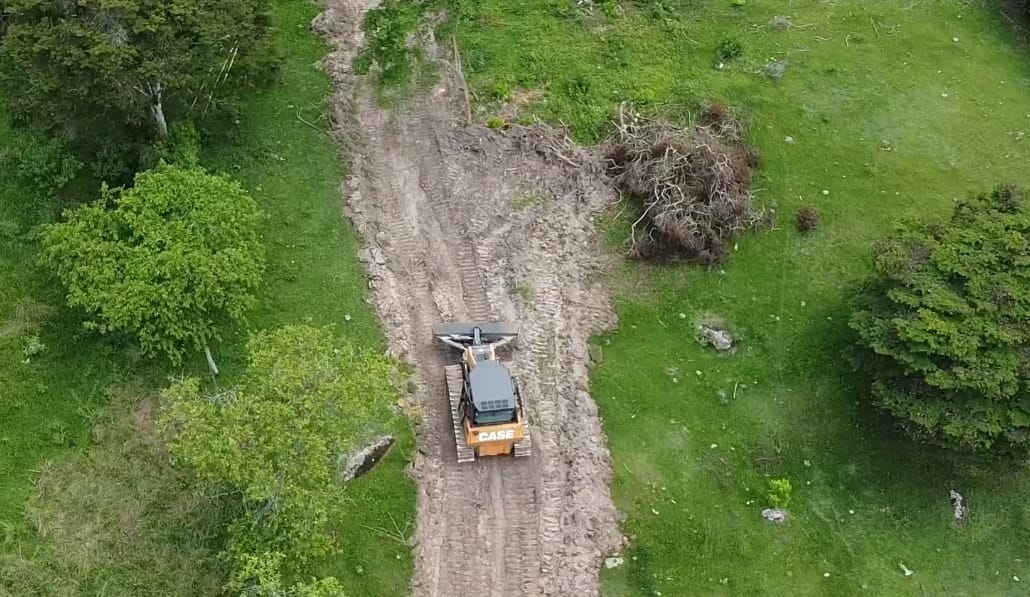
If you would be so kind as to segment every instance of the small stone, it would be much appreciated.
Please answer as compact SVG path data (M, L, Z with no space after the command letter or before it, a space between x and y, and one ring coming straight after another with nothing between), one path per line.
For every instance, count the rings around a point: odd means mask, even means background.
M853 515L854 513L855 515L855 511L853 509L849 509L849 514Z
M956 43L959 42L959 38L958 37L954 37L953 36L952 41Z
M1020 580L1020 578L1019 577L1014 575L1013 577L1012 577L1015 582L1019 582Z
M710 445L711 450L712 449L716 449L718 446L718 444L714 443Z
M811 467L811 461L807 459L803 461L803 463L805 467Z
M946 98L948 97L948 93L942 93L941 96L942 98Z
M723 351L732 348L733 342L733 336L729 331L725 330L716 329L703 324L698 324L697 330L701 343L713 346L716 350Z
M352 316L349 314L345 314L344 316L344 320L348 322L352 320Z
M830 573L828 572L826 572L822 575L826 578L828 578L830 577Z
M830 193L830 191L826 189L825 188L822 192L823 195L829 195Z
M678 316L680 319L684 319L686 318L686 314L681 312L681 313L678 314Z
M604 564L606 569L611 569L620 566L624 563L624 559L621 557L609 557L605 559Z
M793 136L786 136L785 138L785 142L789 144L794 144L796 140L795 139Z

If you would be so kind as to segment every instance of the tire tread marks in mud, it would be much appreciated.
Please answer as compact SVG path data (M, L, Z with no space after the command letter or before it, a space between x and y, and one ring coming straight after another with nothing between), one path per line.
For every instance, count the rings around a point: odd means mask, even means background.
M326 10L313 25L336 46L322 65L335 81L332 120L352 166L345 190L347 212L365 241L360 255L369 278L370 300L387 333L390 354L410 361L419 377L415 397L421 416L414 472L419 484L414 596L494 595L598 595L598 574L604 555L620 547L616 511L609 496L610 464L596 408L588 393L588 336L615 324L608 297L594 281L601 265L591 220L615 198L594 167L571 168L568 156L584 165L599 163L589 152L568 145L563 136L542 127L515 127L507 133L464 124L463 94L450 75L395 115L377 105L370 83L350 72L351 59L362 42L360 18L375 3L364 0L327 0ZM444 321L510 319L520 325L520 340L511 352L530 421L534 454L529 458L485 458L473 463L458 463L444 368L457 362L456 352L434 341L431 327ZM514 210L511 199L527 192L548 199L527 209ZM532 300L516 300L516 282L532 288ZM548 153L560 147L563 160Z

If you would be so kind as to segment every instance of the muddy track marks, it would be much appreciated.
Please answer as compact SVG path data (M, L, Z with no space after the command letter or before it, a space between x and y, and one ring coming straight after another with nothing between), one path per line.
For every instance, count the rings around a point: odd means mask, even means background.
M368 275L373 305L388 334L390 353L413 363L419 377L416 398L422 416L414 472L419 482L414 594L420 596L597 595L598 573L605 554L618 548L617 514L609 496L610 464L594 402L588 394L588 337L615 322L606 292L596 281L600 266L592 219L615 198L598 173L595 156L565 143L562 136L541 127L513 129L504 133L464 124L463 94L450 75L403 110L393 112L378 107L368 82L350 72L350 61L362 42L359 20L374 3L364 0L331 0L313 26L336 46L323 65L334 79L333 120L353 168L345 189L346 211L366 241L360 255ZM534 453L530 459L490 459L458 466L442 368L457 356L431 338L432 326L446 321L506 319L521 324L521 338L511 354L524 392L532 428ZM541 200L517 210L512 199L529 194ZM574 169L568 159L584 165Z

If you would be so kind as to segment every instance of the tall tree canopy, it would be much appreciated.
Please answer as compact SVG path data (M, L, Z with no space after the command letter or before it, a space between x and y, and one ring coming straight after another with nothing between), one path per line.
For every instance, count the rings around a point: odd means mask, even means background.
M973 451L1008 450L1026 451L1030 446L1030 223L1030 203L1023 192L1011 187L999 187L989 194L980 194L958 202L948 223L908 224L876 247L876 276L850 323L859 338L860 365L871 375L873 396L881 406L898 418L912 435L940 444Z
M47 226L42 235L41 261L55 271L67 289L68 304L85 309L93 317L86 325L101 332L127 331L136 335L146 355L162 353L179 363L187 350L204 348L217 337L219 322L240 319L250 306L264 267L263 249L257 230L259 214L256 204L236 182L193 168L165 166L137 175L135 185L128 190L103 188L101 200L66 212L65 221Z
M358 349L333 337L329 330L301 325L258 334L248 343L249 365L240 387L211 395L203 392L197 379L187 377L166 390L160 423L175 457L190 467L213 491L240 496L242 513L230 528L229 554L233 562L236 589L254 583L275 585L281 567L297 573L309 558L327 555L334 549L333 522L345 500L344 487L338 479L340 457L355 449L374 432L376 423L385 419L386 407L395 398L394 371L386 359L375 351Z
M6 0L6 34L0 49L0 91L18 119L59 132L78 146L103 147L107 153L116 153L135 143L145 142L167 135L169 123L189 115L201 121L205 116L234 114L242 93L265 78L274 66L267 0Z

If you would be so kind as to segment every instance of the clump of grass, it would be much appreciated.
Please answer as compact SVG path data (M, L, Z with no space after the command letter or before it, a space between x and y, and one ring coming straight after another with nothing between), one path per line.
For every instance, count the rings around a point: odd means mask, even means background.
M511 204L514 209L520 211L525 210L542 204L547 200L541 195L530 193L522 193L511 199Z
M71 584L86 587L103 585L110 594L137 594L139 581L145 578L149 594L178 595L215 595L223 583L214 547L218 543L224 523L220 502L189 490L187 479L171 465L168 456L154 436L152 421L155 403L126 388L114 394L112 405L99 417L93 430L97 444L86 453L44 465L26 513L29 525L42 540L31 559L11 555L2 565L18 572L0 577L0 592L7 590L16 595L37 595L36 586L64 587ZM52 440L63 444L67 430L62 422L51 424Z
M531 286L522 282L520 282L515 284L515 291L524 303L531 303L535 296L535 291Z

